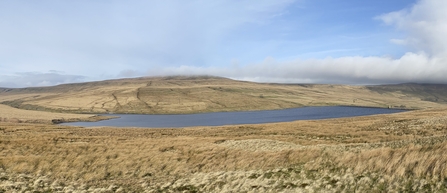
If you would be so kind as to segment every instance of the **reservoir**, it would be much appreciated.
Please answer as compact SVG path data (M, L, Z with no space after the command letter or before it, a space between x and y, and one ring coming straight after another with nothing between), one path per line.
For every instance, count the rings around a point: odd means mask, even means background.
M238 112L223 112L192 114L166 115L121 114L112 114L112 116L118 116L119 118L95 122L79 122L63 123L62 125L89 127L100 126L123 127L135 127L158 128L176 128L196 126L218 126L244 124L255 124L281 122L286 122L298 120L311 120L336 118L362 116L371 115L396 113L406 111L404 110L379 108L356 107L340 106L327 106L325 107L306 107L289 109L275 110L252 111Z

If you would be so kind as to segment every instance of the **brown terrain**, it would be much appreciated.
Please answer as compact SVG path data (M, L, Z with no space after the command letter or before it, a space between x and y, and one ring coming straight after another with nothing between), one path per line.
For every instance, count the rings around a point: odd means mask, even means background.
M371 86L260 84L213 77L161 77L105 81L38 88L0 89L0 156L0 192L447 192L447 157L443 154L447 148L447 114L446 99L447 85L408 84ZM273 109L324 105L343 105L417 109L401 113L360 117L278 123L171 129L117 128L102 127L94 128L71 127L53 124L53 120L73 121L103 119L92 114L69 114L74 113L105 113L109 112L132 113L184 113Z
M165 114L254 110L277 109L290 108L306 106L327 106L340 105L416 109L435 108L447 105L447 85L439 85L407 84L396 85L366 86L334 85L288 84L266 84L231 80L226 78L201 76L195 77L188 77L176 76L168 77L126 79L54 86L50 87L11 89L0 89L0 103L21 109L57 112L80 113L111 113Z

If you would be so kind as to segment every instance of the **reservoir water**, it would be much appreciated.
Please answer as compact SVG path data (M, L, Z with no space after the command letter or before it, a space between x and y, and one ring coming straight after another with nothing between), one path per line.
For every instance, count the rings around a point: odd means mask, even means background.
M405 110L391 109L358 107L336 106L329 106L327 107L306 107L289 109L256 111L234 112L222 112L210 113L192 114L170 115L153 115L131 114L112 114L112 116L118 116L119 118L95 122L79 122L63 123L62 125L80 126L85 127L101 126L124 127L136 127L159 128L175 128L197 126L217 126L243 124L254 124L280 122L285 122L299 120L310 120L334 118L350 117L403 112Z

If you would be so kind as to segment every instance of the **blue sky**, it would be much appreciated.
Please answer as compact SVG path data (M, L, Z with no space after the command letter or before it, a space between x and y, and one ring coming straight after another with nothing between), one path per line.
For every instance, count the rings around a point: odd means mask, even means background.
M0 87L46 86L65 83L144 76L185 75L211 75L262 82L372 84L412 82L446 83L447 43L444 36L447 32L447 12L447 2L443 0L381 0L369 1L347 0L342 1L324 0L284 0L268 1L220 0L208 1L204 0L128 1L83 0L75 1L30 1L0 1Z

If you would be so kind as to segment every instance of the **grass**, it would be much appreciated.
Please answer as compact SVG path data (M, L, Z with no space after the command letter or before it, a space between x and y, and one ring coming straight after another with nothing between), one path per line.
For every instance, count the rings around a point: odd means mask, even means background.
M56 182L78 189L108 189L111 185L123 191L136 191L151 190L182 192L268 191L307 190L311 189L319 192L350 191L402 191L443 190L447 174L447 160L443 153L447 147L446 135L447 111L442 109L414 111L389 115L380 115L363 117L282 123L213 127L199 127L179 129L151 129L129 128L82 128L53 125L4 122L0 123L0 170L5 174L0 186L20 182L20 175L29 176L29 181L33 183L44 176L48 183L32 190L56 190L59 185L51 185Z
M421 85L413 84L374 86L260 84L212 77L160 77L152 78L127 79L37 88L13 89L0 89L0 186L0 192L206 192L447 192L447 159L444 153L447 148L447 112L443 85ZM182 113L271 109L323 105L344 105L422 109L403 113L360 117L279 123L172 129L117 128L108 127L86 128L55 125L53 121L99 120L105 118L92 115L68 113Z
M37 111L24 110L10 107L10 106L0 104L0 122L26 123L44 123L49 124L53 123L53 120L58 120L62 122L83 121L96 121L109 118L107 117L91 115L73 114L61 113L57 113Z
M216 77L155 77L151 78L126 79L76 84L61 85L52 87L13 89L0 89L0 103L22 109L72 113L112 113L169 114L232 111L257 110L290 108L306 106L328 106L337 105L383 107L414 109L445 107L447 87L440 85L421 85L407 84L403 85L373 86L325 85L316 85L266 84L238 81Z

